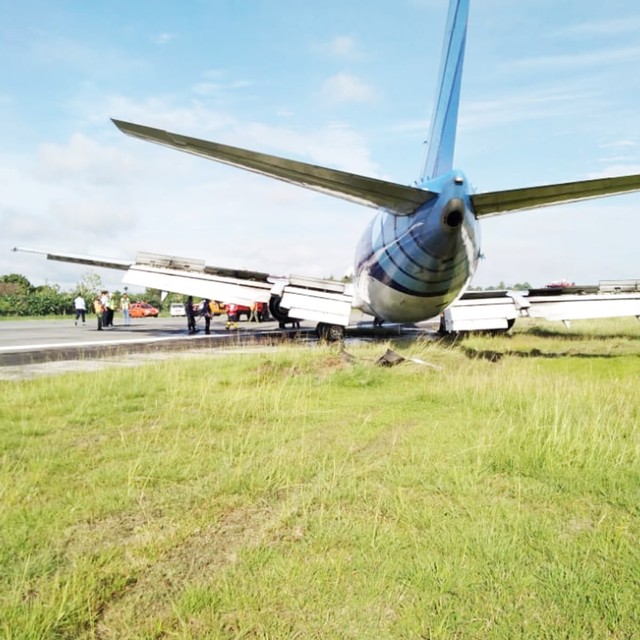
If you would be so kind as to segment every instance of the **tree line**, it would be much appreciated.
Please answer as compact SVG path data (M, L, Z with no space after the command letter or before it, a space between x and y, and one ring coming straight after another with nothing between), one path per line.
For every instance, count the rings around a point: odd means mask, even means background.
M500 291L504 290L521 291L525 291L529 290L533 288L529 282L517 283L513 285L506 284L503 280L497 284L499 285L484 287L484 288L479 286L475 287L473 286L469 287L469 291Z
M63 291L58 284L49 284L34 286L24 275L16 274L0 275L0 316L41 316L74 314L74 300L80 294L85 300L88 310L92 311L92 302L99 293L106 289L100 276L94 273L87 273L81 279L71 290ZM161 291L153 289L147 289L144 293L137 295L130 295L132 300L144 300L161 310L172 302L183 302L183 296L178 294L168 294L163 300ZM120 298L122 292L115 290L116 301Z

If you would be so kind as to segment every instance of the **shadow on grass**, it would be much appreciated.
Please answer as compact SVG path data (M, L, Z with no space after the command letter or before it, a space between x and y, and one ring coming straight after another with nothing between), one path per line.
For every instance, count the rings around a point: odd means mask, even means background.
M608 359L619 358L620 354L587 353L573 352L569 351L565 352L545 352L535 348L527 351L506 350L502 351L476 349L472 347L467 347L463 345L457 345L460 350L470 359L486 360L492 362L499 362L506 356L511 356L521 358L537 358L548 359L569 358L592 359ZM632 354L639 358L640 354Z
M465 345L467 338L473 336L455 335L439 336L435 342L443 347L459 349L468 359L483 360L495 363L499 362L505 357L553 359L566 358L595 359L609 359L618 358L623 354L617 353L593 353L568 350L564 351L546 351L540 348L522 349L509 349L509 342L515 337L511 334L501 332L501 336L505 341L504 349L483 349ZM639 337L624 334L603 336L587 336L575 333L569 335L568 340L589 339L607 340L612 339L639 340ZM565 338L566 334L541 329L536 331L527 331L527 335L546 338ZM414 343L423 339L413 337L393 340L390 343L394 349L399 348L406 348L408 343ZM633 355L640 358L640 354L624 354ZM490 331L485 335L491 335Z
M583 340L587 338L593 340L606 340L621 339L633 341L640 341L640 335L631 335L627 333L593 334L589 334L559 330L555 330L550 328L538 327L532 327L526 331L523 335L529 335L544 338L559 338L569 340Z

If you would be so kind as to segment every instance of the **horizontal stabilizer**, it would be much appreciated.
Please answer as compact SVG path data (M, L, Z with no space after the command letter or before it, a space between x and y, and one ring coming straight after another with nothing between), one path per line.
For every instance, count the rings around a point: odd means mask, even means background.
M480 218L522 210L590 199L636 191L640 191L640 175L630 175L626 176L611 177L567 183L475 194L471 196L476 216Z
M426 190L328 168L226 145L185 136L141 125L121 121L113 119L114 123L123 133L226 164L244 169L348 200L373 207L380 207L398 215L411 214L423 204L433 198L435 194Z

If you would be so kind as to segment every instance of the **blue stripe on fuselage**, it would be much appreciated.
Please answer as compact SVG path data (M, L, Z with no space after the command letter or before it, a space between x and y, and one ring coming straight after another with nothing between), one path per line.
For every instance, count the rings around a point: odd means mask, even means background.
M357 255L356 272L366 271L374 279L400 292L419 297L441 296L447 292L453 291L455 295L467 283L475 268L479 251L477 244L477 226L466 188L466 180L460 172L453 172L429 183L429 190L440 194L437 198L424 205L416 213L409 216L397 216L382 211L372 221L360 242ZM445 208L455 199L464 205L463 220L459 226L450 228L443 219Z

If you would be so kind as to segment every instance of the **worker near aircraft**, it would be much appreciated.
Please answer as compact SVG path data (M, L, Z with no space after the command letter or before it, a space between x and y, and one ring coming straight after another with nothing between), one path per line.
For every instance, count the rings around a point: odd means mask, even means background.
M209 299L205 299L202 304L202 309L201 313L204 318L205 322L205 334L210 334L210 325L211 321L212 313L211 307Z
M188 334L196 334L195 313L193 307L193 297L189 295L185 304L185 311L187 319Z
M238 330L238 305L236 304L230 303L226 305L227 320L226 327L227 330L232 329Z

